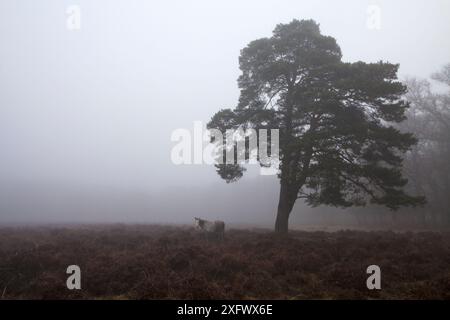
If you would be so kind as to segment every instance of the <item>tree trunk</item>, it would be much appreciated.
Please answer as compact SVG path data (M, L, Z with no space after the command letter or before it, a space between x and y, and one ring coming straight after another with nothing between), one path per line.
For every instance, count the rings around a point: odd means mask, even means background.
M281 182L279 201L277 214L275 226L275 232L279 234L288 234L288 226L289 216L295 203L296 197L297 199L297 194L295 194L295 198L289 187L285 182Z

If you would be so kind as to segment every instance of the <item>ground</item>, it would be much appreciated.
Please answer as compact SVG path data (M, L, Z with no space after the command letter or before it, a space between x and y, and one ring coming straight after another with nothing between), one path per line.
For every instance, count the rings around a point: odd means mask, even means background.
M279 238L268 230L228 230L224 242L207 241L193 228L185 226L130 225L92 225L85 226L0 227L0 296L4 299L227 299L450 299L450 234L426 232L416 233L406 232L398 233L382 231L372 232L353 231L321 232L294 231L286 238ZM366 286L366 268L373 263L381 267L381 290L368 290ZM66 286L66 267L75 264L81 268L81 290L68 290Z

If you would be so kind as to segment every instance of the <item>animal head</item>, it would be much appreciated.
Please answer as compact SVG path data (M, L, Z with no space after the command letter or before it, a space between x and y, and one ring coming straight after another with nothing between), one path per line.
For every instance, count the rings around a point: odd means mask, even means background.
M203 228L204 224L205 224L205 220L201 219L197 217L194 217L195 224L197 228Z

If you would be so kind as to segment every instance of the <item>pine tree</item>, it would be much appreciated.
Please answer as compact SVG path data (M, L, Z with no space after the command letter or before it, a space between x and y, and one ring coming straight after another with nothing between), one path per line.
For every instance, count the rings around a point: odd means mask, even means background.
M408 181L401 174L403 155L417 141L412 134L399 132L392 124L404 121L408 103L402 98L407 88L397 78L398 65L384 62L372 63L343 63L341 51L334 38L322 35L318 24L312 20L294 20L290 23L277 25L272 37L255 40L242 50L239 60L242 73L238 80L240 96L237 108L221 110L214 115L207 127L221 130L245 128L260 129L279 129L279 164L280 193L275 230L280 233L287 233L289 216L297 199L302 198L310 206L327 205L340 207L361 206L371 203L386 206L394 210L402 206L415 206L424 202L424 198L410 196L402 190ZM217 164L217 172L229 183L240 178L245 170L242 164Z

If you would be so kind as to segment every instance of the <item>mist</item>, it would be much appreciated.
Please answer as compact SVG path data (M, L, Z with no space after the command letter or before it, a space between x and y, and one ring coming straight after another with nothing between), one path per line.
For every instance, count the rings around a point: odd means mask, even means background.
M247 176L229 185L219 178L213 165L176 165L171 160L171 133L180 127L192 131L194 120L206 123L218 109L237 105L239 90L236 81L240 73L238 59L241 49L254 39L270 36L275 25L297 19L313 19L320 23L322 34L334 36L342 49L344 61L376 62L382 60L400 64L399 75L402 80L411 77L427 79L450 61L450 3L446 0L421 1L290 1L171 1L158 3L139 1L76 1L81 11L81 29L72 31L67 28L67 4L60 1L1 1L0 9L0 223L65 223L70 222L191 223L194 216L223 220L235 225L273 226L279 191L277 176L260 176L258 168L249 168ZM355 222L351 211L324 207L310 208L298 202L292 215L292 226L323 224L351 224ZM381 29L367 28L367 7L373 3L381 8ZM433 90L440 90L440 84L430 79Z

